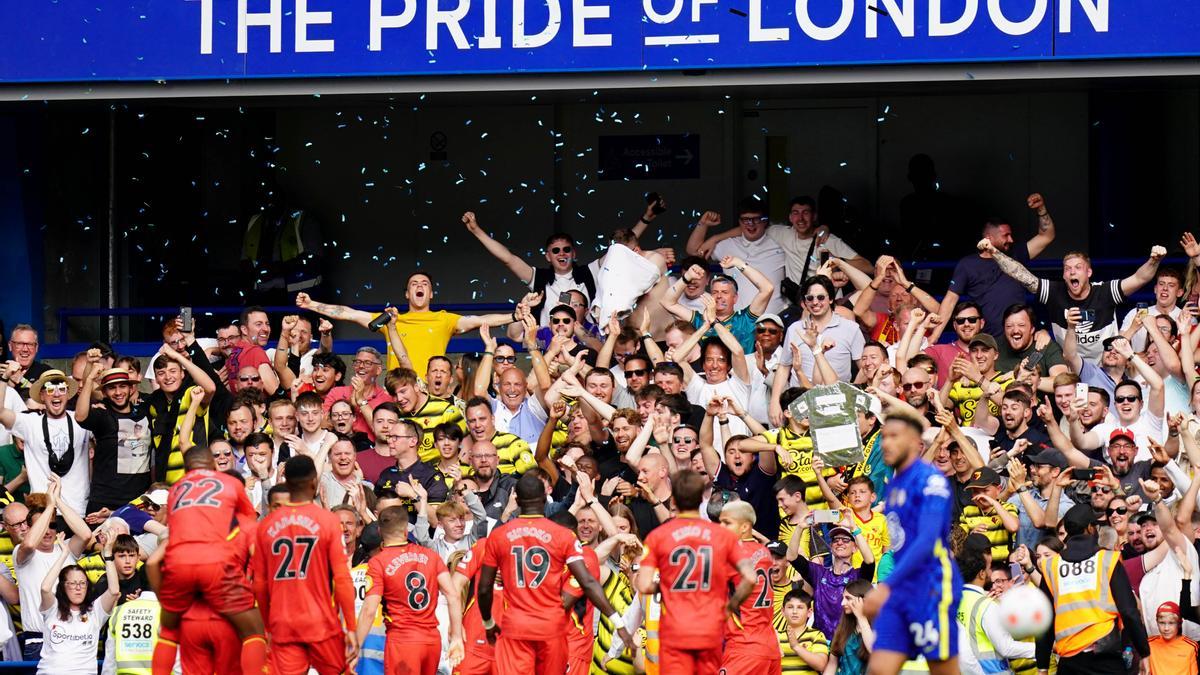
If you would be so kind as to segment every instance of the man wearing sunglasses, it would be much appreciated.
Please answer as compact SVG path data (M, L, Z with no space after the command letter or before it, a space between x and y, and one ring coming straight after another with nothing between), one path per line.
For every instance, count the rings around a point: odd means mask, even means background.
M973 301L960 301L953 307L950 324L957 339L949 343L936 344L926 347L924 352L935 360L938 367L938 387L943 386L950 373L951 367L956 357L969 358L969 341L985 328L986 323L979 305Z
M1164 400L1162 379L1138 356L1134 361L1135 365L1142 364L1138 370L1148 370L1153 378L1145 377L1150 386L1149 407L1143 400L1143 389L1135 380L1123 379L1114 387L1113 406L1116 420L1105 420L1088 430L1084 429L1082 421L1077 418L1071 421L1071 439L1075 448L1085 451L1098 449L1113 432L1121 429L1131 431L1137 449L1136 460L1151 460L1150 441L1160 442L1164 440L1163 408ZM1119 338L1117 349L1131 349L1124 338Z

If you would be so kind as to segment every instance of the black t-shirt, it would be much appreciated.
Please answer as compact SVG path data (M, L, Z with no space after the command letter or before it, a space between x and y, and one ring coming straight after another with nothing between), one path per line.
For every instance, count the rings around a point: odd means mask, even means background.
M1118 334L1117 309L1125 300L1118 280L1091 282L1089 295L1082 300L1075 300L1069 296L1066 283L1060 280L1049 280L1041 279L1038 286L1038 301L1047 307L1057 340L1061 342L1065 333L1065 321L1064 314L1067 309L1076 308L1094 313L1094 317L1086 317L1075 329L1081 358L1097 361L1101 354L1103 340Z
M718 470L714 482L715 488L735 491L742 500L751 504L758 516L754 528L770 540L775 540L779 533L779 511L774 489L775 475L766 473L756 464L743 477L736 477L723 463Z
M611 438L600 442L591 442L592 455L597 463L602 482L612 477L621 475L628 466L621 460L621 454Z
M120 595L115 603L119 606L135 598L141 592L152 590L149 584L144 566L136 569L131 578L119 580ZM92 595L87 601L91 603L107 590L107 573L103 573L93 586Z
M445 502L448 497L448 491L446 483L440 471L419 460L406 469L401 470L395 466L384 469L380 474L375 489L377 494L381 491L390 489L394 490L396 485L400 482L408 483L410 477L423 486L428 494L427 501L431 504L437 504ZM416 516L414 503L409 503L408 508L411 521L415 523Z
M1033 448L1039 447L1039 444L1052 445L1048 436L1044 433L1030 426L1027 430L1016 438L1010 438L1006 432L997 433L994 439L995 445L1001 448L1006 452L1010 451L1018 439L1024 439L1028 440Z
M95 439L95 448L92 466L92 484L88 507L104 507L115 509L128 503L145 492L151 482L150 459L152 448L151 423L147 408L144 404L133 405L129 413L116 411L106 402L103 408L93 407L80 426L92 432Z

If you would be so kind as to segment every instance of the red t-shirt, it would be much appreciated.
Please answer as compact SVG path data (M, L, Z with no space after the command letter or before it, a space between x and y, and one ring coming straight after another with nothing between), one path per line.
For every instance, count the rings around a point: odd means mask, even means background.
M561 591L569 563L583 559L582 545L571 531L541 516L523 515L494 529L488 537L484 552L483 565L497 568L505 588L506 614L501 629L503 634L514 639L538 641L554 639L564 633L566 617L562 604Z
M740 617L729 617L726 629L726 650L735 650L738 654L773 658L779 654L780 647L773 623L774 617L773 595L770 577L772 558L766 547L755 541L742 540L737 542L738 557L743 560L750 560L753 564L757 580L753 591L740 606Z
M589 601L584 598L584 591L576 579L568 570L564 580L563 592L578 599L569 616L571 620L568 626L567 635L569 648L572 652L577 649L581 652L586 649L590 653L594 639L594 622L595 606ZM586 567L593 577L599 579L600 575L599 561L595 552L591 546L583 546L583 559Z
M924 353L931 357L937 365L938 375L936 384L939 388L945 384L951 370L955 358L960 355L969 358L969 353L958 346L958 341L950 343L938 344L927 346Z
M246 493L244 486L236 479L221 472L197 469L189 472L171 488L168 500L168 513L167 522L170 532L164 564L203 564L224 563L237 553L229 541L230 533L238 526L247 531L254 531L257 514Z
M230 391L236 393L240 387L240 383L237 379L237 374L242 368L249 367L257 369L260 365L271 364L264 349L256 344L242 338L230 346L230 352L226 362L227 387Z
M255 589L272 641L281 643L318 642L342 634L343 623L337 614L340 606L347 630L355 630L355 592L345 551L340 521L333 513L310 502L302 504L286 504L269 514L258 526L252 560Z
M382 596L384 619L389 639L397 638L406 643L421 644L442 644L435 612L438 602L438 575L449 572L446 565L434 550L415 544L407 543L395 546L386 546L370 559L367 572L370 583L366 594Z
M488 642L476 600L479 577L482 566L487 538L477 542L460 561L457 571L472 580L475 590L471 593L464 611L463 620L464 643L466 651L486 657L494 656L494 646ZM505 605L503 594L503 586L499 575L497 575L493 591L492 617L495 622L501 623Z
M733 533L717 524L694 517L675 517L654 529L645 540L642 566L659 570L662 613L660 625L660 641L679 649L704 650L722 647L725 630L726 606L729 596L728 582L737 574L736 566L740 560L737 539Z

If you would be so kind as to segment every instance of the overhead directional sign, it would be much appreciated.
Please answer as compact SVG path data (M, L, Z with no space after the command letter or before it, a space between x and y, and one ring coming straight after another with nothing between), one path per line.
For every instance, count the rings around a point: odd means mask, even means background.
M666 134L656 135L600 136L599 141L599 176L601 180L643 180L695 179L700 177L700 136L693 134Z
M124 0L92 3L66 0L15 0L1 4L0 82L141 81L307 77L662 70L832 65L1192 56L1200 54L1200 3L1193 0L250 0Z

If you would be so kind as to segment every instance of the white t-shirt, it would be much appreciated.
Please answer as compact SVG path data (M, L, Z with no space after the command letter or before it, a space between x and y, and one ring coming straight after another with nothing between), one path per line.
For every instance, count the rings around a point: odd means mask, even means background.
M300 356L300 373L295 374L298 376L303 375L311 375L312 371L312 358L319 350L313 346ZM266 356L273 365L276 349L272 348L266 350Z
M818 345L825 340L831 340L834 344L834 348L824 354L826 359L841 381L851 381L852 363L861 356L865 343L863 335L857 324L834 313L825 327L818 334ZM793 358L790 345L797 345L801 361L801 370L811 379L816 366L815 357L812 352L799 336L804 327L802 320L791 323L786 332L784 343L781 347L780 366L793 367ZM792 372L790 386L799 386L799 378Z
M778 366L783 347L781 346L764 362L768 372L765 376L758 369L756 357L752 353L745 356L751 380L749 408L748 406L747 411L752 418L765 425L769 424L769 412L770 390L774 380L775 371Z
M766 313L779 313L787 306L780 294L781 282L785 274L787 258L782 247L770 237L764 235L755 241L749 241L743 236L732 237L719 242L714 249L713 258L718 261L727 256L735 256L743 259L745 263L759 272L773 284L775 291L766 309ZM738 300L735 307L739 310L748 307L757 293L757 289L743 273L736 269L727 269L723 271L738 282Z
M1093 427L1091 431L1096 433L1101 443L1101 447L1107 447L1112 432L1118 428L1127 428L1134 432L1134 440L1138 450L1134 461L1152 460L1148 440L1152 438L1160 443L1165 441L1164 437L1163 420L1144 409L1142 413L1133 424L1123 425L1118 421L1107 419Z
M830 234L823 246L813 246L813 238L800 239L791 225L771 225L767 231L767 236L778 244L786 255L786 271L788 278L799 284L804 280L800 278L805 266L805 259L811 247L812 251L808 267L809 276L813 275L819 267L819 255L822 248L829 251L832 256L848 260L857 257L857 253L836 235Z
M685 391L689 401L693 404L705 408L715 395L733 398L744 409L749 409L750 385L739 380L731 371L728 377L724 382L716 384L709 384L700 373L694 376ZM749 434L749 429L743 421L731 413L728 417L729 424L728 429L731 434ZM714 438L715 447L720 451L723 446L723 441ZM714 419L714 434L720 434L722 430L716 430L717 425Z
M40 587L48 572L53 566L59 551L57 544L51 552L45 552L34 549L31 556L23 564L19 564L17 554L24 545L17 545L13 552L13 559L18 587L23 630L27 632L43 632L43 615L40 611L41 601ZM63 566L75 563L77 558L72 554L68 554Z
M12 411L20 418L27 408L22 398L13 387L6 387L4 400L0 401L0 405L5 408ZM0 446L8 445L13 443L13 437L10 431L2 425L0 425Z
M1152 570L1145 572L1139 587L1139 597L1141 601L1142 614L1147 630L1147 636L1152 637L1159 634L1156 618L1157 608L1165 601L1178 602L1183 576L1183 570L1173 550L1168 550L1165 559ZM1186 546L1187 563L1191 568L1190 596L1194 607L1200 600L1198 593L1200 589L1200 567L1200 557L1193 546ZM1182 633L1193 640L1200 639L1200 626L1190 621L1183 621ZM1160 546L1170 546L1164 542Z
M104 611L101 598L96 598L88 611L86 621L81 620L79 611L71 611L68 621L61 621L57 603L41 615L45 623L44 639L37 674L45 673L53 675L94 675L96 671L96 659L99 635L104 628L108 613Z
M88 449L91 433L80 426L68 412L64 417L48 421L49 439L52 446L57 450L56 456L62 456L69 443L69 425L73 428L74 446L71 450L75 453L74 460L65 476L61 476L62 498L81 517L87 513L86 506L90 494L91 480ZM13 435L25 443L24 453L30 488L34 492L46 492L50 472L48 451L46 447L42 423L45 413L18 414L12 430Z

